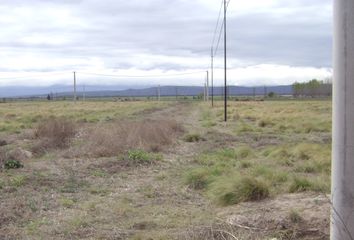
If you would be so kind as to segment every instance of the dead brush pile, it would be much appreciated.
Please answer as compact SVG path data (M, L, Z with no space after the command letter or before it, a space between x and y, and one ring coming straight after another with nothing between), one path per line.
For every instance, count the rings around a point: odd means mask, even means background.
M75 155L84 155L92 157L107 157L116 156L119 154L124 153L132 149L139 149L150 152L159 152L166 146L170 145L175 141L176 137L183 133L183 129L175 120L152 120L137 121L123 121L112 123L107 123L101 124L87 130L85 135L82 137L86 139L86 144L83 145L80 151L75 153Z
M36 127L34 131L34 138L39 141L33 146L32 151L37 154L43 153L51 149L61 149L65 148L69 146L71 141L75 137L76 131L76 124L72 120L62 117L51 117L40 122Z

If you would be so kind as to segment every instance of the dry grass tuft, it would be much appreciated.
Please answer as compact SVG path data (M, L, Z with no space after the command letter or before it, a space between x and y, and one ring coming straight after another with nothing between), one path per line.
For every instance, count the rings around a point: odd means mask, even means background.
M45 152L49 149L60 149L68 147L72 138L76 135L76 124L72 120L62 117L51 117L39 123L36 127L34 133L35 138L40 140L33 148L33 152L37 153L41 153Z
M183 132L183 128L175 120L146 120L142 121L122 121L114 123L99 125L92 129L89 129L83 137L87 140L87 144L83 144L81 151L75 154L93 157L109 157L124 153L132 149L140 149L149 152L160 152L164 147L173 143L177 137Z

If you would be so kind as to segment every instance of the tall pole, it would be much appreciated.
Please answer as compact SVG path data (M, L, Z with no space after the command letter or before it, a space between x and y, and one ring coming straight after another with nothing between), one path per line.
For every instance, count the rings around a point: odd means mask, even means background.
M226 38L227 40L226 25L226 0L224 0L224 121L227 122L227 45L226 45L227 43Z
M205 103L206 99L206 84L204 81L204 86L203 91L204 89L203 95L203 99Z
M211 85L212 85L211 89L211 93L212 107L214 107L214 85L213 80L214 64L213 48L212 46L211 51Z
M74 72L74 101L75 103L77 99L76 90L76 73L74 70L73 74Z
M209 100L209 71L206 71L207 76L206 81L206 99L208 103Z
M336 0L334 3L334 50L333 54L334 58L333 112L333 125L332 158L332 199L331 240L354 240L354 123L354 62L354 0Z

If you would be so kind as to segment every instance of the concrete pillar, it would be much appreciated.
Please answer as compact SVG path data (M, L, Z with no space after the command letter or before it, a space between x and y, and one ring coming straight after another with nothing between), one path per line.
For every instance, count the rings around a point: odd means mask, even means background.
M334 0L334 66L333 109L333 124L332 169L332 203L331 240L353 240L354 232L354 0Z

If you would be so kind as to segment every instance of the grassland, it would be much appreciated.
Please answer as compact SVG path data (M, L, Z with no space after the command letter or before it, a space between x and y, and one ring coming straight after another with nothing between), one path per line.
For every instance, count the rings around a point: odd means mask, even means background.
M326 195L330 187L331 101L230 102L228 113L230 121L224 124L222 103L217 103L213 109L208 104L197 102L182 103L130 102L21 102L0 104L0 139L4 146L0 147L0 239L275 239L328 239L329 206Z

